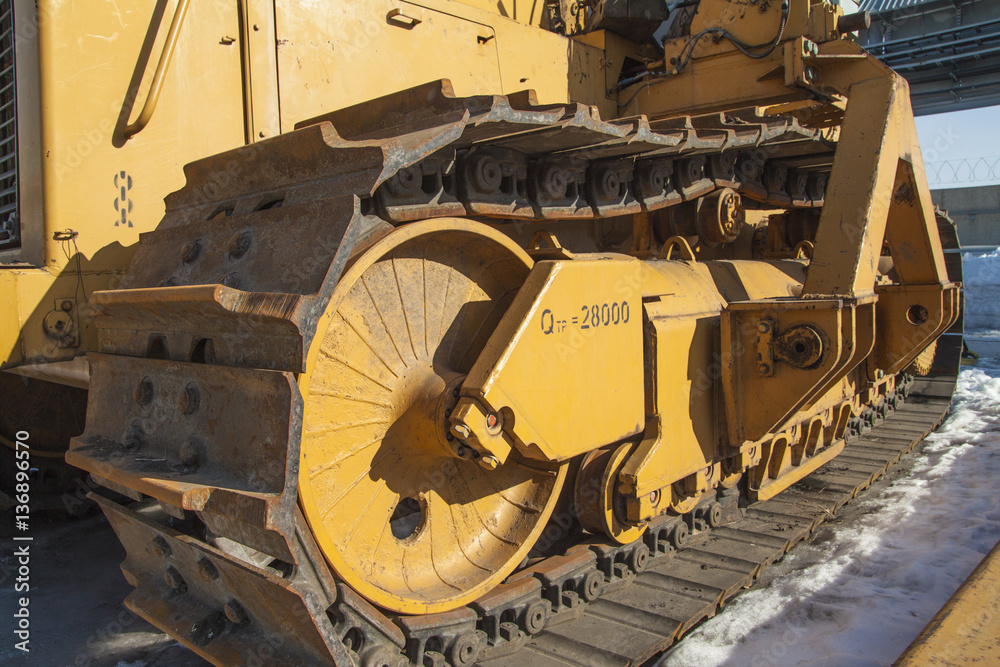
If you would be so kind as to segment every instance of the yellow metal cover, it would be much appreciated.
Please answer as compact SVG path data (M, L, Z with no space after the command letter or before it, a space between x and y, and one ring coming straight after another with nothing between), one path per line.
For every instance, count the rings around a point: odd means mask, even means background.
M644 428L644 396L641 292L634 277L644 272L641 261L624 257L591 256L583 259L538 262L463 385L463 396L476 399L490 409L505 416L505 430L512 434L521 453L532 458L560 461L637 434ZM588 415L599 415L602 419L587 419Z

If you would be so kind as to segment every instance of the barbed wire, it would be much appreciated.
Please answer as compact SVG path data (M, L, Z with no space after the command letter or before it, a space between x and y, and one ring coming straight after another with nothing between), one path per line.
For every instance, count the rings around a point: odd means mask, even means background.
M930 186L960 184L970 184L1000 181L1000 156L944 160L925 163L925 170Z

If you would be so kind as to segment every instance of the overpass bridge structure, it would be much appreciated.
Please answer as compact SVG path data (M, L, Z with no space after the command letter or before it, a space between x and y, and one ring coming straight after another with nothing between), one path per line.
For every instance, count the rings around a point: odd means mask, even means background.
M1000 104L1000 3L996 0L860 0L859 7L872 14L872 27L860 35L860 43L909 80L914 114L923 115L983 107Z

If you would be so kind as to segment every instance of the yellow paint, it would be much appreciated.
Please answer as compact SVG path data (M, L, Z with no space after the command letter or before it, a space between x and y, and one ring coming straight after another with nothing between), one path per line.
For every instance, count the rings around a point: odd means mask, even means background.
M45 210L39 228L23 228L22 253L0 253L0 261L34 264L15 269L0 268L4 293L0 315L5 324L0 346L0 365L61 359L96 348L96 331L88 325L81 346L75 349L52 348L40 330L40 323L57 298L75 298L85 305L76 274L81 263L87 292L108 287L109 281L127 265L140 232L152 230L164 215L163 196L184 186L183 165L195 159L244 144L243 111L239 45L219 43L225 35L239 36L235 3L191 3L150 124L126 142L121 132L143 105L176 4L168 1L161 16L154 11L154 3L136 0L69 3L44 0L37 4L41 22L25 35L24 44L40 49L39 87L41 98L41 202L31 202ZM68 229L78 232L72 243L54 240L53 233Z
M928 665L1000 664L1000 579L1000 544L997 544L979 564L960 587L895 663L894 667L913 667Z
M460 220L444 219L410 224L382 239L357 260L341 280L321 320L299 385L305 400L299 482L299 502L328 563L353 588L380 606L404 613L431 613L464 605L494 587L521 562L545 526L566 476L566 466L525 465L518 455L490 472L452 450L444 411L455 402L454 390L486 341L474 335L484 323L497 322L506 306L503 296L524 281L532 260L506 237L484 225ZM390 519L406 498L420 506L417 532L397 535L390 527Z
M73 295L57 287L56 277L80 258L92 271L109 274L124 270L140 233L152 230L163 216L165 195L184 186L183 166L188 162L286 131L305 118L440 78L450 78L458 95L510 93L532 88L541 102L599 102L606 117L618 112L605 96L601 64L600 51L538 28L543 19L543 3L436 0L401 2L302 3L296 0L190 3L150 122L126 142L121 132L143 107L178 2L174 0L158 5L142 0L101 0L86 4L41 0L37 10L43 20L24 33L25 54L36 48L41 55L37 73L28 70L19 81L19 97L32 96L32 82L38 81L40 144L20 162L40 164L39 193L23 206L39 212L37 224L23 230L22 251L0 253L0 264L18 263L34 266L35 280L49 281L46 298ZM21 289L6 295L0 316L31 339L30 321L50 308ZM0 353L0 366L17 364L23 359L13 351L30 343L4 340ZM67 257L63 243L53 240L54 232L68 229L78 233ZM239 22L238 3L243 5L244 21Z
M641 433L645 423L643 402L642 304L640 291L629 287L629 280L645 271L641 261L623 256L580 256L574 260L538 262L463 385L462 397L452 421L458 423L465 415L463 408L477 402L485 412L499 413L504 429L524 456L558 462ZM467 424L480 444L490 441L490 434L483 431L484 420ZM599 421L583 417L595 413L604 415Z

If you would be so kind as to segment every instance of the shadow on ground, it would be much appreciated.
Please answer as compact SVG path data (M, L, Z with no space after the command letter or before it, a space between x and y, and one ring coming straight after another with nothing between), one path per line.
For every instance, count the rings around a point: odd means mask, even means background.
M112 667L204 667L206 662L125 608L122 602L132 589L118 567L125 557L125 551L102 514L95 513L81 520L57 522L33 515L27 532L18 531L18 535L31 535L31 542L13 542L14 510L8 510L0 514L0 540L4 545L0 558L0 606L2 610L0 625L0 664L21 665ZM13 614L18 608L18 598L30 595L30 654L17 649ZM17 592L18 565L13 548L24 544L30 545L30 593Z

